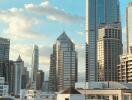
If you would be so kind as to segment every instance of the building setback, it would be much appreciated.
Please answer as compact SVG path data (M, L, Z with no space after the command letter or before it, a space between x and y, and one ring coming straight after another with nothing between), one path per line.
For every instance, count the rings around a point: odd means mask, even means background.
M96 81L98 80L97 75L98 77L97 70L97 46L98 32L98 28L99 28L101 24L105 24L120 23L120 19L119 6L119 0L86 0L86 79L87 83L89 81Z
M97 50L98 50L97 53L98 69L98 81L117 81L117 66L119 63L119 55L123 54L122 53L122 43L121 34L122 34L121 30L120 25L116 24L118 25L107 25L103 27L101 27L98 31L99 37L98 35Z
M55 91L60 91L67 88L71 87L75 87L75 83L77 80L77 52L75 50L75 45L66 34L64 31L57 39L56 44L54 44L53 49L53 54L51 55L51 59L50 63L51 62L50 68L49 85L50 91L54 91L52 89L56 89ZM51 85L53 86L50 86Z

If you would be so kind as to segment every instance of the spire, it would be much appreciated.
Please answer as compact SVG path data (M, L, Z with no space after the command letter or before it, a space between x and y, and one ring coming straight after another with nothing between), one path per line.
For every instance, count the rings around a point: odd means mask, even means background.
M67 41L71 42L70 38L67 36L66 32L64 32L56 39L59 41Z
M19 55L17 61L22 61L20 54Z

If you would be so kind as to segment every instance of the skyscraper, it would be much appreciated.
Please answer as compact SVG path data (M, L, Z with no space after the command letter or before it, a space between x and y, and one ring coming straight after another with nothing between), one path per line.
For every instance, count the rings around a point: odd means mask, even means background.
M107 25L102 27L98 30L98 34L97 49L97 53L98 69L98 81L118 81L117 66L119 63L119 55L123 54L122 53L122 43L121 34L122 34L120 25L116 24L118 25L114 24L116 25Z
M126 18L127 28L127 53L130 53L131 52L130 48L132 47L132 38L131 40L132 34L132 2L130 2L127 8L127 10L126 14L128 14L126 16L127 20Z
M8 73L9 60L9 56L10 44L10 40L9 39L1 38L0 36L0 77L4 77L6 82L8 82L8 74L7 71Z
M15 94L15 62L13 61L9 61L8 75L8 79L9 89L9 93L11 94Z
M24 65L24 63L21 58L20 55L19 56L16 62L15 63L15 95L20 95L20 90L22 87L22 77Z
M98 77L97 79L97 46L98 32L98 28L101 26L99 25L105 24L120 23L119 5L119 0L86 0L86 81L97 81Z
M53 49L53 54L51 56L51 66L49 66L53 68L50 68L50 75L49 77L53 79L54 76L55 80L56 81L49 80L49 84L54 86L52 87L55 88L56 86L57 91L59 91L70 87L74 87L75 85L76 80L77 82L77 52L75 50L75 45L66 34L64 31L57 39L56 44L54 44ZM52 83L53 81L53 85Z
M39 65L39 50L37 45L34 45L32 56L32 70L31 68L32 72L32 76L30 77L32 77L32 81L36 81L36 77Z

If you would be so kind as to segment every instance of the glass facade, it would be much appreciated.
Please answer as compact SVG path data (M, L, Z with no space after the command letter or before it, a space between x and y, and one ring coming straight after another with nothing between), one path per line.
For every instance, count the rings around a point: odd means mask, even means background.
M119 64L119 55L123 54L122 53L122 42L120 38L120 34L122 34L121 31L120 27L118 28L117 28L113 26L106 26L104 27L100 29L99 28L98 34L99 32L99 37L97 43L97 53L98 69L98 81L118 81L117 65Z
M53 48L53 54L51 55L51 59L50 63L51 61L50 70L50 79L51 77L50 82L51 86L50 87L54 89L55 89L56 86L56 91L60 91L67 88L71 87L75 87L75 83L77 80L77 52L75 50L75 46L66 34L65 31L64 33L60 35L57 39L56 43ZM54 77L55 79L55 80L53 79ZM54 72L53 70L54 68ZM52 79L54 80L51 80ZM52 83L54 84L51 84Z
M97 70L98 72L97 67L97 45L98 33L98 29L101 25L105 24L120 23L119 5L119 0L86 0L86 81L97 81Z

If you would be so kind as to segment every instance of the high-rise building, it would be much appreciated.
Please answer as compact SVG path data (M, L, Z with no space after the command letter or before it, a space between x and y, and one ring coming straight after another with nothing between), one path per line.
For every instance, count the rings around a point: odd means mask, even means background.
M51 81L53 80L49 79L49 84L50 84L49 86L53 84L52 88L55 89L56 87L57 91L60 91L67 88L71 87L75 87L75 83L77 80L77 52L75 50L75 45L66 34L64 31L57 39L56 44L54 44L53 49L53 54L51 56L51 63L50 67L53 67L51 68L50 69L50 74L49 78L55 78L55 80Z
M86 81L97 81L98 77L97 79L97 46L98 32L98 28L99 28L101 24L105 24L120 23L120 19L119 6L119 0L86 0Z
M132 2L130 2L127 8L126 16L127 30L127 53L130 53L131 52L130 47L132 47L132 38L131 40L132 34Z
M57 89L56 84L57 86L56 79L56 70L55 72L56 68L55 65L56 67L56 62L55 49L55 45L53 45L53 54L50 55L50 66L49 79L49 91L52 92L57 91Z
M32 74L31 78L32 76L32 81L36 81L36 77L39 65L39 50L37 45L34 45L32 56Z
M98 34L97 49L97 53L98 69L98 81L118 81L117 75L118 77L117 70L117 66L119 63L119 55L123 54L122 53L122 43L121 34L122 34L120 25L116 24L118 25L107 25L102 27L98 30Z
M38 90L42 90L44 79L44 72L41 70L40 69L37 73L36 80L36 89Z
M9 39L1 38L0 36L0 77L4 77L6 82L7 82L8 78L8 74L7 72L8 68L7 70L9 63L9 56L10 44L10 40Z
M21 56L20 58L20 54L16 62L15 63L15 95L20 95L20 90L22 87L22 76L24 65L24 61L22 61Z
M9 89L9 93L13 95L15 94L15 83L14 85L15 81L15 65L14 61L9 61L8 75L8 79Z

